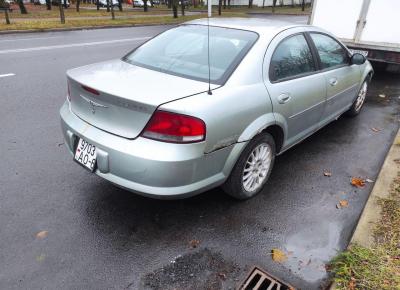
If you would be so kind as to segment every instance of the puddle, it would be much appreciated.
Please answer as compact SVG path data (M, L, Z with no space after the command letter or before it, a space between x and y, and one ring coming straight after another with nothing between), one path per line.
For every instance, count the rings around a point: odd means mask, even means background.
M340 239L340 230L336 223L323 223L311 228L305 228L289 237L287 240L285 247L289 254L287 262L285 263L294 274L309 282L314 282L324 278L327 273L324 265L334 256L336 255Z

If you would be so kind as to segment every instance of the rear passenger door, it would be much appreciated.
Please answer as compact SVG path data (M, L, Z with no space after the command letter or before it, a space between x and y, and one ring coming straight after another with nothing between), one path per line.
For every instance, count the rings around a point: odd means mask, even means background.
M329 35L317 32L310 32L309 34L318 56L318 60L321 72L325 79L327 90L327 100L326 107L321 124L322 125L330 121L338 116L349 108L354 100L355 97L358 90L360 77L360 68L356 65L350 66L350 56L347 50L337 41Z
M325 80L323 75L317 73L318 68L316 54L310 49L309 40L301 30L297 29L298 33L286 30L273 39L267 51L265 59L271 61L265 61L264 64L267 68L265 80L267 89L270 95L273 107L275 117L278 123L283 124L286 128L286 139L284 147L288 147L301 140L316 130L321 119L324 109L326 95Z

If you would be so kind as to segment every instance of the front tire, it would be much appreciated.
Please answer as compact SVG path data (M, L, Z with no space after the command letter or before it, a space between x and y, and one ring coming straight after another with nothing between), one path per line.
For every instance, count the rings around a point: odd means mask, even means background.
M275 143L273 137L267 133L262 133L253 138L243 151L233 169L227 181L222 187L225 192L234 198L242 200L248 199L258 194L263 188L269 178L274 163L276 151Z
M356 98L351 107L345 114L351 117L357 116L360 112L365 102L365 100L368 88L368 83L366 79L361 86Z

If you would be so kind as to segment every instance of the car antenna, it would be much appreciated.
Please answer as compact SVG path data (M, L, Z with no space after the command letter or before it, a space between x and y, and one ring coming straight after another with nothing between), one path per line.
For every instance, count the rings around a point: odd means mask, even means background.
M208 0L208 8L207 27L207 52L208 70L208 95L212 95L211 86L211 78L210 59L210 31L209 20L212 15L212 0Z

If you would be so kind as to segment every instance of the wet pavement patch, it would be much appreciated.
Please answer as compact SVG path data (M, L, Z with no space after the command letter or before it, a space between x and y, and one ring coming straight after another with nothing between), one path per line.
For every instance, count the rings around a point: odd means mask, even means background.
M205 248L197 252L191 253L178 257L166 266L146 275L142 280L142 287L145 289L191 289L195 290L199 289L235 289L236 284L240 273L240 269L234 262L225 260L221 254Z

